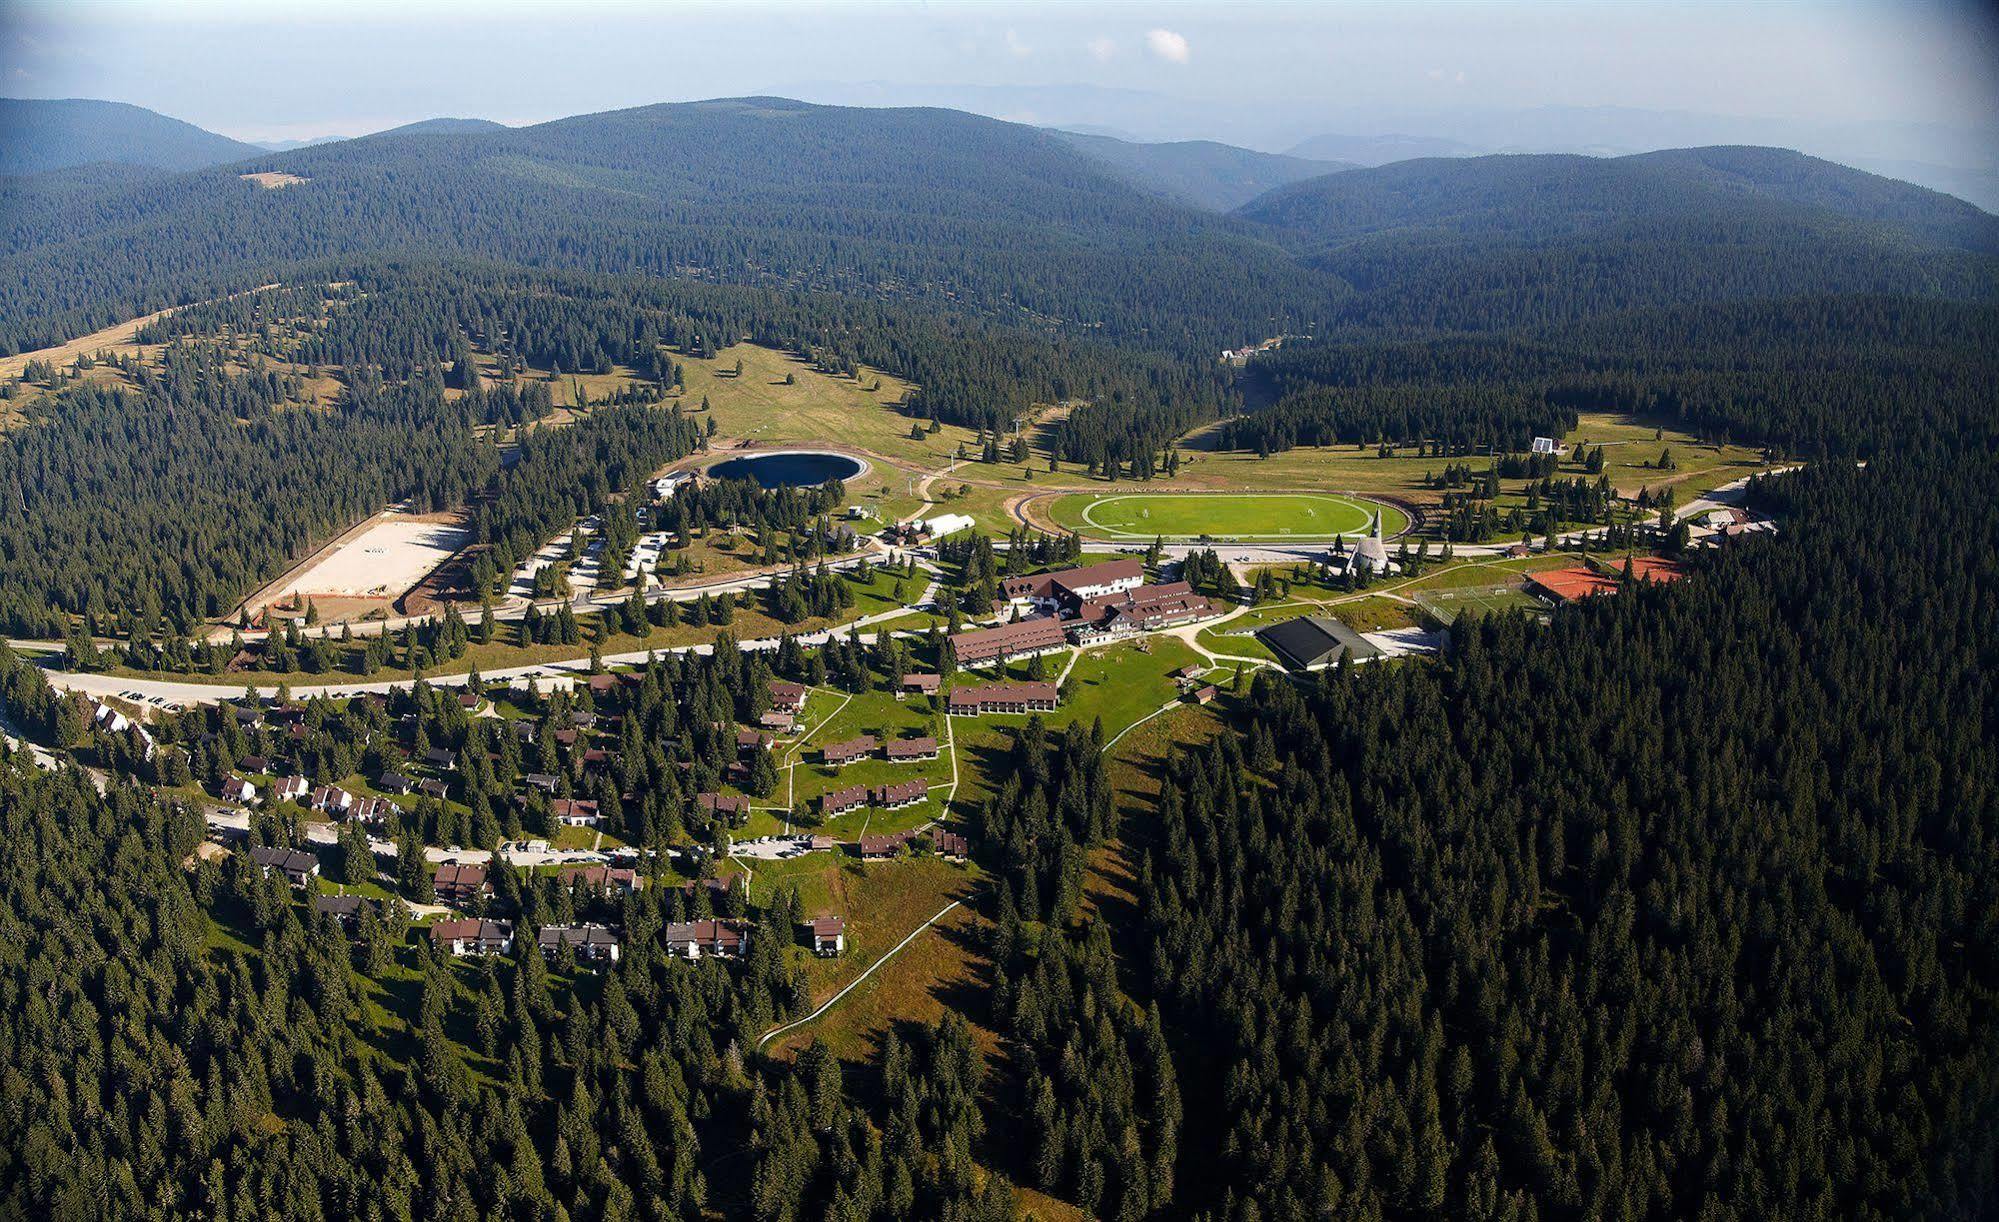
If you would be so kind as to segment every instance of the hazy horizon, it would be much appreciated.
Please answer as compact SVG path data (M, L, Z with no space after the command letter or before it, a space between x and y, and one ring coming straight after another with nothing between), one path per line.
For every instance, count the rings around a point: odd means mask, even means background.
M1320 133L1551 108L1622 108L1787 126L1932 125L1976 131L1999 119L1993 19L1979 6L1958 3L1652 4L1589 8L1571 4L1127 5L582 4L553 9L517 2L472 5L450 1L261 4L206 0L171 6L119 0L84 5L17 0L7 7L5 94L18 97L86 97L134 103L245 141L351 136L438 116L482 117L513 125L655 102L768 93L825 101L872 90L964 96L959 106L1038 124L1118 124L1086 114L1088 99L1039 106L1007 98L1130 91L1213 117L1140 138L1218 138L1265 149Z

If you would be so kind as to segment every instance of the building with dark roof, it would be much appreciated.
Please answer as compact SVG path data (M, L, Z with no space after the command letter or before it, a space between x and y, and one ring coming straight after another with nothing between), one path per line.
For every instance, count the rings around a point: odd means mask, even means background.
M293 886L304 886L319 873L320 866L317 858L310 852L293 848L270 846L254 846L249 851L249 857L263 872L282 874Z
M1325 616L1307 616L1270 625L1257 631L1256 636L1291 669L1307 670L1336 663L1344 658L1360 661L1379 656L1381 651L1353 629L1338 620Z
M480 865L447 863L439 866L433 875L433 887L437 900L442 903L463 904L485 893L487 889L486 866Z
M540 949L545 956L553 956L564 946L569 947L579 960L589 962L616 962L620 956L621 938L617 932L600 924L578 924L574 925L546 925L540 929L537 940Z
M695 921L667 924L663 934L668 954L698 960L703 954L725 957L739 957L746 953L749 936L748 927L717 919L704 919Z
M940 752L939 744L934 737L925 736L912 738L892 740L884 748L885 758L891 762L913 762L937 759Z
M1038 617L990 628L956 633L949 638L958 664L965 667L977 667L1016 658L1026 658L1063 649L1068 645L1064 623L1052 617Z
M987 713L1052 712L1058 707L1059 693L1052 683L1023 683L954 688L947 700L948 714L976 716Z
M434 946L441 951L456 956L479 954L508 954L513 946L513 925L508 921L473 918L457 918L438 921L429 929Z
M1070 611L1087 601L1138 588L1144 581L1144 565L1140 559L1127 557L1086 567L1005 579L1001 584L1001 597L1012 604L1062 608Z
M920 778L876 788L871 795L875 804L888 809L893 809L911 805L924 800L928 795L928 783Z
M826 745L821 748L822 764L837 768L854 761L866 758L879 748L878 740L872 735L862 735L852 739Z
M835 957L844 952L844 917L834 915L820 917L801 922L814 954L823 957Z
M866 786L857 785L842 788L824 794L819 798L822 817L830 818L865 805L869 799L869 792Z

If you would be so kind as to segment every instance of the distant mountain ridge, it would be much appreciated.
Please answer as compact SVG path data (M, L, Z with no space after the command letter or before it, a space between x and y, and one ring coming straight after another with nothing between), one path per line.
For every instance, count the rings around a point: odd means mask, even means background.
M1417 160L1326 176L1276 188L1235 213L1283 235L1306 264L1337 276L1358 292L1347 318L1379 325L1478 329L1563 323L1619 310L1807 294L1888 293L1989 300L1999 282L1999 219L1949 196L1781 149L1720 147L1666 151L1612 159L1556 154Z
M247 164L104 193L78 207L23 206L0 262L43 288L0 288L0 333L32 317L61 334L94 329L96 317L171 294L222 289L298 261L406 250L623 273L684 276L788 290L810 289L933 300L1026 323L1200 353L1329 316L1343 288L1303 267L1248 224L1160 199L1046 131L952 111L847 109L756 97L641 107L510 129L478 125L411 138L392 133L262 156ZM246 189L240 170L281 171L309 181L280 192ZM52 316L83 309L90 317L57 323Z
M1209 211L1230 211L1274 188L1316 176L1356 168L1353 163L1265 153L1211 141L1152 143L1125 140L1107 135L1048 128L1052 134L1114 169L1142 190Z
M0 175L25 175L101 162L174 170L190 170L262 156L264 150L138 106L85 99L0 99Z

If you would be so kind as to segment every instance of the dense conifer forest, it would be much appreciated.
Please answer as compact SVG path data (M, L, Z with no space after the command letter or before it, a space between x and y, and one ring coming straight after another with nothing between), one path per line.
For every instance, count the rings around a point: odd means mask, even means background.
M779 774L753 735L780 677L862 700L955 665L942 631L744 653L730 637L486 717L438 688L288 707L282 729L247 698L153 716L149 755L0 644L0 695L11 729L102 769L0 758L0 1217L571 1221L1012 1218L1028 1187L1093 1217L1251 1222L1300 1217L1512 1219L1975 1218L1999 1213L1999 407L1989 221L1933 199L1727 149L1564 175L1526 159L1293 184L1223 220L1142 196L1052 138L986 121L754 100L603 115L516 131L380 137L258 161L310 180L270 193L219 170L174 177L81 172L0 192L18 214L0 246L0 349L18 350L171 303L198 302L143 329L162 357L85 377L36 366L24 416L0 440L0 629L182 637L315 542L394 501L467 511L494 578L586 513L622 548L639 527L615 496L704 439L671 400L681 361L751 338L848 377L872 367L912 381L909 417L1010 432L1033 404L1074 405L1049 438L1060 461L1118 478L1152 476L1193 425L1229 448L1415 444L1462 484L1475 456L1565 431L1582 411L1628 412L1810 461L1748 491L1781 528L1687 558L1688 577L1555 609L1466 619L1438 656L1245 679L1163 760L1135 754L1086 717L990 723L952 818L973 845L966 979L936 1021L885 1022L871 1054L759 1052L759 1036L812 1007L791 887L704 887L747 815L711 800L726 782L776 808ZM475 911L517 924L512 951L457 964L391 913L346 930L239 854L213 854L186 791L281 750L314 776L376 775L445 751L450 781L384 818L396 864L375 884L429 896L424 846L555 834L552 801L595 802L604 829L691 879L613 899L501 864ZM730 523L822 543L837 491L688 490L657 511L668 528ZM1079 538L948 538L945 620L989 610L1003 575L1079 559ZM571 609L501 628L451 615L373 647L416 665L481 637L580 643ZM586 917L621 928L623 956L593 968L537 948L537 928ZM792 624L853 599L846 576L805 570L765 593L766 610ZM673 958L667 924L721 913L751 932L740 960ZM550 428L568 374L635 375ZM1294 338L1248 365L1249 397L1214 348L1282 333ZM323 857L347 881L369 881L370 847L352 832ZM297 821L259 812L246 835L259 848L299 844ZM1220 594L1237 580L1206 550L1181 575ZM1581 480L1545 494L1596 513L1609 493ZM643 599L604 611L606 625L684 612ZM938 157L884 168L881 150L916 140ZM735 601L693 611L721 628Z

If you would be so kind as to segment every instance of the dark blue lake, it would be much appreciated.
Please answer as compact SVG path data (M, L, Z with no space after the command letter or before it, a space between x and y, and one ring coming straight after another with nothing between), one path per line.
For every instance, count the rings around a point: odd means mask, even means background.
M781 452L728 459L709 469L709 477L720 479L750 479L765 488L816 486L836 479L845 480L860 474L865 468L860 461L841 454L817 452Z

